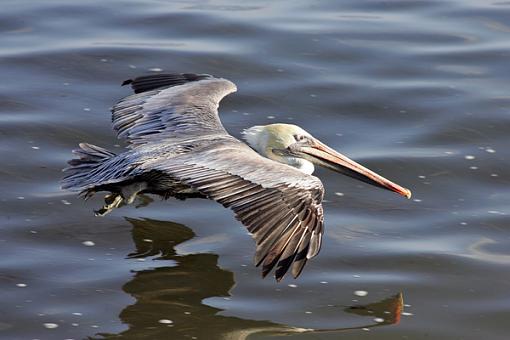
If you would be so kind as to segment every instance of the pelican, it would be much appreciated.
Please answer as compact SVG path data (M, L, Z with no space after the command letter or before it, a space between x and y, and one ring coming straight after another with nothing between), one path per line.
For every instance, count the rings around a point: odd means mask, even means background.
M102 216L122 205L132 203L144 194L154 194L166 198L205 198L214 200L233 210L237 219L246 227L256 241L255 264L262 267L263 278L273 270L276 280L280 281L289 270L294 278L298 277L307 261L319 253L324 230L322 202L325 190L320 180L312 175L314 166L318 165L410 198L411 191L377 174L327 146L298 126L287 124L273 124L248 128L242 132L247 145L230 135L223 126L218 115L219 103L225 96L236 91L236 85L229 80L205 74L186 73L149 75L127 80L122 85L130 84L135 93L119 101L112 109L113 128L119 137L126 139L128 146L125 152L117 154L100 147L80 142L79 149L72 151L79 157L69 161L62 184L63 189L78 191L82 197L88 198L100 191L108 192L104 206L94 213Z

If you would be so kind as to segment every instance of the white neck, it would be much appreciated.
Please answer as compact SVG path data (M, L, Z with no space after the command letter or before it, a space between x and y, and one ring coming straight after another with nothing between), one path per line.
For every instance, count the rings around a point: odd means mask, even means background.
M309 161L302 158L293 157L289 156L282 156L274 154L272 150L268 145L268 139L269 137L266 132L262 126L255 126L249 129L248 129L243 132L244 138L252 148L256 151L261 155L265 157L296 168L306 174L311 175L314 171L314 167L313 163Z

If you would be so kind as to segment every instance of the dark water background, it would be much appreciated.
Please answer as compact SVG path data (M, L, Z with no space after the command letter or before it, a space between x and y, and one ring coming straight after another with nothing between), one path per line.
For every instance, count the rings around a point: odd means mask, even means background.
M84 338L167 339L265 339L269 338L318 339L508 339L510 306L509 152L510 112L510 2L484 0L432 1L256 1L249 4L221 1L7 1L3 1L0 13L0 202L0 337L4 339L80 339ZM211 201L160 201L141 209L125 207L104 218L93 217L92 210L101 204L100 196L86 203L59 189L60 170L78 142L85 141L115 150L121 150L110 127L109 107L130 90L119 86L123 79L160 71L211 73L234 81L240 90L222 103L222 119L228 131L237 136L244 127L275 122L297 123L329 145L414 191L413 201L325 171L316 172L326 186L326 237L321 254L308 264L299 280L287 279L279 284L268 278L263 280L251 261L255 244L229 211ZM401 292L405 305L399 322L394 308ZM357 290L369 292L366 296L355 296Z

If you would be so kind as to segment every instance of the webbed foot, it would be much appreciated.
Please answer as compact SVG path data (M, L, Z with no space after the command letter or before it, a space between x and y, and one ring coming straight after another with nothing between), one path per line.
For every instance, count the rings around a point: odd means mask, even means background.
M114 209L120 206L120 205L123 201L123 199L121 195L116 193L111 193L113 194L106 195L105 198L105 205L103 205L103 207L98 210L94 210L95 216L104 216L110 212Z

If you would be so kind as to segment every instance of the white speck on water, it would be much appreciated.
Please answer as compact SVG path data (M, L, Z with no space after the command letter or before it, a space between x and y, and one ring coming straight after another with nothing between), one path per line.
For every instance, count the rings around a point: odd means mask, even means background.
M368 294L368 292L363 290L356 290L355 292L354 290L354 295L361 297L367 296Z
M470 166L469 169L473 170L477 170L479 168L476 166Z
M310 311L305 311L305 314L312 314L312 312Z
M467 222L460 222L460 225L467 225Z
M339 192L335 192L335 195L340 197L344 196L344 193Z
M423 179L427 178L426 177L426 176L421 175L419 176L418 177L418 178Z
M152 243L154 241L151 239L143 239L144 242L147 242Z
M32 146L31 148L35 150L39 150L41 148L37 146Z
M495 153L496 151L495 150L491 148L489 148L485 149L486 152L491 153Z
M378 323L381 323L385 321L383 318L374 318L373 320Z
M407 312L402 312L401 314L405 316L411 316L415 314L408 312Z
M173 324L173 321L168 319L160 319L158 322L162 324Z
M82 316L84 314L77 312L73 312L72 315L78 316Z
M129 64L129 68L134 69L138 68L136 66L131 64L130 66Z
M275 119L275 116L271 115L267 116L268 119Z
M99 328L99 326L97 325L91 325L91 328Z
M149 71L154 72L160 72L164 70L160 68L159 68L150 68Z
M69 86L71 84L66 82L62 84L65 86Z
M321 284L328 284L328 282L326 281L320 281Z
M242 267L247 267L247 265L245 264L241 264Z
M299 287L295 284L289 284L288 287L295 288Z
M284 72L284 69L279 68L277 69L276 70L276 71L282 73L280 72Z
M59 327L59 325L55 323L44 323L43 326L48 329L54 329Z
M22 200L24 200L26 198L22 196L18 196L17 199Z
M464 158L467 160L474 160L475 158L475 156L471 155L466 155Z
M368 328L362 328L363 331L370 331L370 329Z
M88 111L86 112L91 111L91 109L87 107L82 110L84 111Z
M93 246L95 246L95 243L92 241L84 241L83 240L82 245L90 247Z
M448 155L452 155L454 153L451 151L445 151L444 153Z
M72 323L71 325L75 327L79 326L79 324L77 323Z
M191 312L187 311L183 313L186 315L191 315Z
M23 283L19 283L17 284L16 285L16 286L22 288L27 287L27 284Z
M229 301L232 299L228 297L224 297L223 299Z
M108 59L103 58L99 60L102 62L108 62Z
M411 307L411 305L409 304L404 304L404 307Z
M310 97L315 98L318 96L315 94L310 94Z
M355 278L360 278L361 276L356 274L352 276Z
M413 199L414 202L422 202L422 200L420 199Z
M65 205L71 205L71 203L69 201L65 200L61 200L61 202Z
M144 258L138 258L137 261L142 262L146 261L146 259Z
M493 177L498 177L499 175L494 173L489 176Z
M245 112L241 113L245 116L247 116L251 114L248 112Z

